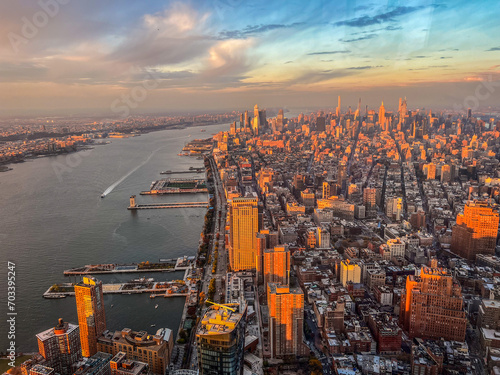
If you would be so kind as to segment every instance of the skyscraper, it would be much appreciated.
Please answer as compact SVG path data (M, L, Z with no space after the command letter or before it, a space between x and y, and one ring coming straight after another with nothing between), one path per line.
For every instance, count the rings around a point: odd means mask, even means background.
M250 123L249 119L248 110L245 110L244 115L244 127L245 129L249 129L250 127Z
M498 231L499 217L498 208L491 205L486 202L478 201L466 203L464 209L464 213L457 215L456 225L452 229L452 236L451 251L471 261L475 260L477 254L495 254L496 239Z
M283 131L284 121L284 116L283 109L280 109L277 116L276 127L275 131Z
M82 358L80 340L79 329L78 325L65 322L60 318L55 328L51 328L36 335L38 342L39 353L46 359L44 366L50 367L54 369L56 373L63 375L69 375L74 373L73 365L77 363Z
M341 104L341 98L342 97L338 96L338 104L336 108L336 117L339 117L340 116Z
M383 130L387 130L385 127L386 120L385 117L385 108L382 100L382 103L379 109L379 122L380 126Z
M422 267L419 276L407 276L405 292L401 294L400 317L400 322L411 338L416 337L427 339L439 339L464 341L467 323L467 319L463 310L463 299L460 286L445 269Z
M275 358L290 355L304 355L304 347L302 342L304 310L304 296L301 288L291 288L287 285L283 285L274 283L267 284L267 295L269 310L269 330L271 357Z
M97 353L97 339L106 329L106 323L104 305L103 299L102 282L92 277L84 276L82 282L75 285L75 294L80 331L80 335L82 354L85 357L89 357Z
M254 107L254 117L252 123L252 130L255 136L259 134L259 130L261 125L260 120L258 105L256 104Z
M245 334L245 312L238 313L230 307L211 307L204 315L197 329L196 336L198 356L199 371L201 375L221 374L226 375L238 375L243 373L243 357Z
M290 252L287 245L281 245L279 246L275 246L274 249L268 249L264 251L264 277L265 287L269 283L274 283L285 284L285 285L289 283L290 261Z
M233 271L247 270L256 268L257 257L258 253L256 234L259 231L258 202L257 198L234 198L230 207L230 264Z

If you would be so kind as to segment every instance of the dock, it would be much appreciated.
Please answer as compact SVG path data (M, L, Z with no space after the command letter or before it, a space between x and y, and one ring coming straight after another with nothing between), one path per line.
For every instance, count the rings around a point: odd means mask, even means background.
M132 280L126 283L110 284L103 284L102 286L103 294L126 294L124 295L147 293L154 295L162 296L166 298L175 297L185 297L189 295L189 287L184 280L160 282L154 282L153 279L148 279L142 278L140 279ZM72 283L64 283L51 286L43 295L44 298L53 299L59 299L75 295L74 286Z
M139 204L131 205L126 209L131 210L156 209L182 208L208 208L208 202L184 202L182 203L169 203L147 204Z
M195 168L193 169L192 169L184 171L176 171L168 170L160 172L160 174L164 174L168 175L173 174L179 174L198 173L202 173L206 170L203 168Z
M209 192L204 179L193 179L185 178L183 179L163 179L155 181L151 184L150 190L141 192L140 195L157 195L172 194L195 193L205 193Z
M65 276L87 275L96 274L129 273L140 272L168 272L183 271L190 267L194 257L189 257L185 256L183 257L168 259L160 259L158 263L145 262L124 264L106 264L86 265L81 267L77 267L64 271Z

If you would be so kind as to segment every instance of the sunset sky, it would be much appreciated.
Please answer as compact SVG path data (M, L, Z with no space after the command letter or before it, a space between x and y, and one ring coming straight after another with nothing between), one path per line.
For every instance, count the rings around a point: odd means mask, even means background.
M226 0L188 1L122 0L118 1L86 0L4 0L0 5L0 114L24 113L28 111L84 111L88 109L111 113L112 103L138 86L147 88L147 97L139 102L133 113L156 111L252 108L255 103L264 108L281 106L296 107L316 106L335 107L337 95L343 95L343 104L356 106L358 97L376 109L383 99L388 110L396 108L398 96L407 96L409 107L441 108L461 104L468 95L472 95L482 79L500 80L500 8L496 1L258 1ZM482 106L498 103L499 93L481 101Z

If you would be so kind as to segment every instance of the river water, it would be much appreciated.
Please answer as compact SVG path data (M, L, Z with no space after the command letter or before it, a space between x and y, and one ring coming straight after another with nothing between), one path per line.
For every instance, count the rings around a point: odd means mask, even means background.
M195 254L206 210L201 208L145 210L133 212L127 210L130 195L136 194L138 203L194 201L207 201L206 194L195 194L160 196L139 196L140 191L149 189L151 182L162 177L159 172L163 170L183 170L203 166L203 161L195 158L177 156L184 144L195 138L206 138L219 131L230 129L228 124L205 127L206 132L200 134L200 128L192 128L154 132L137 137L111 140L112 144L95 146L94 149L55 157L42 158L11 166L15 170L0 174L0 250L1 258L0 309L5 312L0 327L0 352L5 352L8 347L7 330L7 260L16 264L16 345L19 352L32 352L37 350L36 334L55 325L59 317L77 324L75 297L56 300L43 299L42 295L52 284L70 281L62 272L66 269L87 264L141 262ZM104 295L108 330L120 330L125 327L154 333L159 327L169 327L177 333L185 298L162 298L150 299L148 294L135 295ZM103 282L123 282L144 274L98 275ZM183 272L169 273L150 273L146 275L160 281L182 278ZM203 178L204 174L183 174L170 177L192 177ZM109 194L103 199L99 197L105 190Z

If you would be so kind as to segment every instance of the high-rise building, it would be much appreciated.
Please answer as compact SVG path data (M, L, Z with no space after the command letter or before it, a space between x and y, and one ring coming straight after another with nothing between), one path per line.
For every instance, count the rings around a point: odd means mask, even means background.
M280 245L275 247L272 249L268 249L264 251L264 277L265 287L269 283L289 284L290 262L290 252L287 245Z
M469 201L464 208L464 213L457 215L456 225L452 229L452 234L451 251L460 256L472 261L474 261L477 254L494 254L495 250L499 221L499 215L498 208L483 201Z
M342 97L338 96L338 104L336 108L336 117L339 117L340 116L341 106L341 98Z
M291 288L287 285L272 283L267 284L267 296L269 311L269 326L270 348L272 358L294 355L299 356L304 355L304 347L302 342L304 311L304 296L301 288Z
M451 177L451 166L447 164L446 164L441 167L441 182L451 182L452 178Z
M280 109L277 116L276 125L276 131L283 131L284 123L284 116L283 109Z
M252 130L254 135L258 135L259 134L259 130L261 125L260 120L258 105L256 104L254 108L254 116L252 124Z
M427 179L429 180L433 179L432 180L436 178L436 164L432 163L428 163L430 164L427 164Z
M245 129L249 129L250 127L250 122L248 112L248 110L245 110L244 115L244 127Z
M103 297L102 282L93 277L84 276L82 282L75 285L75 294L80 331L80 335L82 354L85 357L89 357L97 353L97 339L106 329L106 322Z
M316 131L320 132L324 132L326 129L326 120L324 116L318 116L316 120Z
M245 312L239 313L234 309L230 307L216 307L214 306L206 311L197 329L196 336L198 355L198 366L200 375L210 375L214 374L233 375L239 375L243 373L243 358L245 334Z
M333 182L331 181L324 181L322 185L322 199L326 199L330 198L333 194L332 193L332 186Z
M382 103L379 109L379 122L380 126L383 130L387 130L385 126L386 122L385 115L385 108L382 100Z
M356 262L352 262L348 259L341 261L340 268L340 281L345 288L348 282L357 283L361 283L361 268Z
M257 242L256 235L259 231L259 221L258 202L257 198L234 198L230 207L230 264L233 271L247 270L256 268L257 256Z
M415 337L427 339L441 339L459 341L463 342L465 338L467 319L463 310L463 299L460 286L445 269L422 267L419 276L407 276L405 292L401 294L400 317L400 323L408 333L411 338Z
M82 359L80 340L79 329L78 325L72 324L59 319L58 324L54 327L40 333L36 335L38 342L39 353L44 357L46 361L43 365L54 369L56 373L63 375L70 375L74 373L74 365Z
M372 210L376 208L376 188L368 188L368 187L363 190L363 204L366 208L366 210Z

